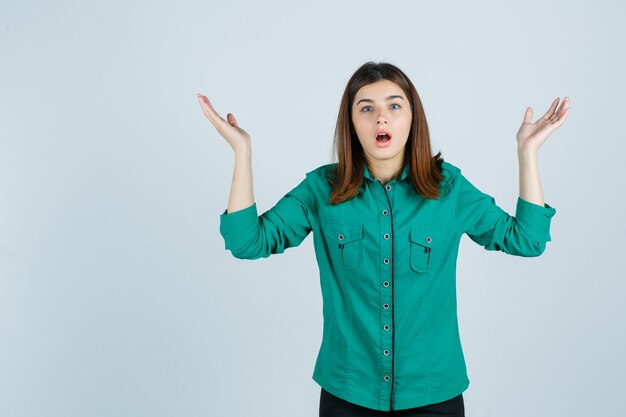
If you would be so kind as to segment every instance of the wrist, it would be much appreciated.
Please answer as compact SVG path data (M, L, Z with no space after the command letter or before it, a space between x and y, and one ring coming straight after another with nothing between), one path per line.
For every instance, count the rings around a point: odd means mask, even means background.
M534 148L524 147L526 148L518 148L517 152L519 160L528 160L537 159L538 157L538 149Z
M235 158L238 158L236 159L242 158L246 159L251 158L251 155L252 151L251 146L247 145L242 145L236 148L233 148L235 154Z

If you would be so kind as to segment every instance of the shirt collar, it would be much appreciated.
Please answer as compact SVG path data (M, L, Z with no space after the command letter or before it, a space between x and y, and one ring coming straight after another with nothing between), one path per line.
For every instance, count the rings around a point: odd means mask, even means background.
M401 173L399 180L401 181L405 179L408 175L409 169L409 165L407 162L404 167ZM366 164L364 166L364 177L371 180L377 180L372 175L369 170Z

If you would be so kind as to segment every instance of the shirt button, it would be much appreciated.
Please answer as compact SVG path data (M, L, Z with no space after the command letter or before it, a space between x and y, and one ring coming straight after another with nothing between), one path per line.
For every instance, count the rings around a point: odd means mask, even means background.
M389 264L390 260L388 258L384 258L383 262L385 263L383 264Z
M390 238L390 234L384 234L384 239L387 240Z
M387 191L390 191L392 187L390 186L392 185L386 185L385 188Z
M384 325L384 327L383 327L385 331L387 331L391 328L390 327L389 325Z
M385 349L383 352L384 355L387 356L389 355L389 350Z
M384 309L388 309L389 308L389 304L385 303L384 302L383 307Z
M386 209L382 211L382 215L385 216L388 214L388 209L387 211Z
M426 238L426 242L429 243L433 242L432 241L432 239L430 236Z
M344 239L344 235L343 234L339 234L338 237L339 240L343 240Z
M385 281L384 280L383 285L384 287L388 287L389 286L389 282Z
M390 379L391 378L387 375L385 375L384 378L385 381L389 381Z

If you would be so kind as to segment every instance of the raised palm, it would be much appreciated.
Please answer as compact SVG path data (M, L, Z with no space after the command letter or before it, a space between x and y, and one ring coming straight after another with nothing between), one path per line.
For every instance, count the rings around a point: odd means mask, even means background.
M544 115L534 123L531 123L533 112L531 107L528 107L525 113L523 122L516 135L518 146L518 152L530 150L537 151L551 133L556 129L563 124L566 119L569 112L568 106L569 104L569 97L565 97L560 106L557 110L559 100L558 96Z
M207 97L200 94L198 94L198 99L205 115L214 126L221 136L225 138L234 151L237 151L245 147L250 145L251 140L249 135L245 130L238 126L236 119L232 113L227 113L227 120L221 117L214 109Z

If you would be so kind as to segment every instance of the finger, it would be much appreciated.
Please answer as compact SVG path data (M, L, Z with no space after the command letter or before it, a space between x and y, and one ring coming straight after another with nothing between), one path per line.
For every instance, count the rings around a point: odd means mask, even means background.
M559 109L557 112L559 114L559 118L563 117L563 116L569 107L569 97L565 97L563 100Z
M531 123L532 119L533 111L531 107L527 107L524 117L523 122L526 123Z
M206 96L199 96L199 100L203 110L209 119L213 120L218 119L223 119L215 110L210 102Z
M238 126L237 122L234 115L232 113L228 113L227 116L228 122L233 126Z
M226 122L215 110L206 96L198 95L199 100L205 115L217 128L220 123L220 121L225 124Z
M564 117L565 113L568 109L569 105L569 97L565 97L561 104L559 108L550 118L551 123L553 124L558 122Z
M211 111L207 104L207 102L206 97L200 94L197 95L197 96L202 110L206 117L212 122L214 122L213 117L214 117L211 113Z
M562 116L552 125L556 128L563 124L566 119L568 114L569 114L569 108L566 108Z
M559 97L557 97L552 103L552 104L548 110L542 117L544 119L548 119L553 115L559 100Z

